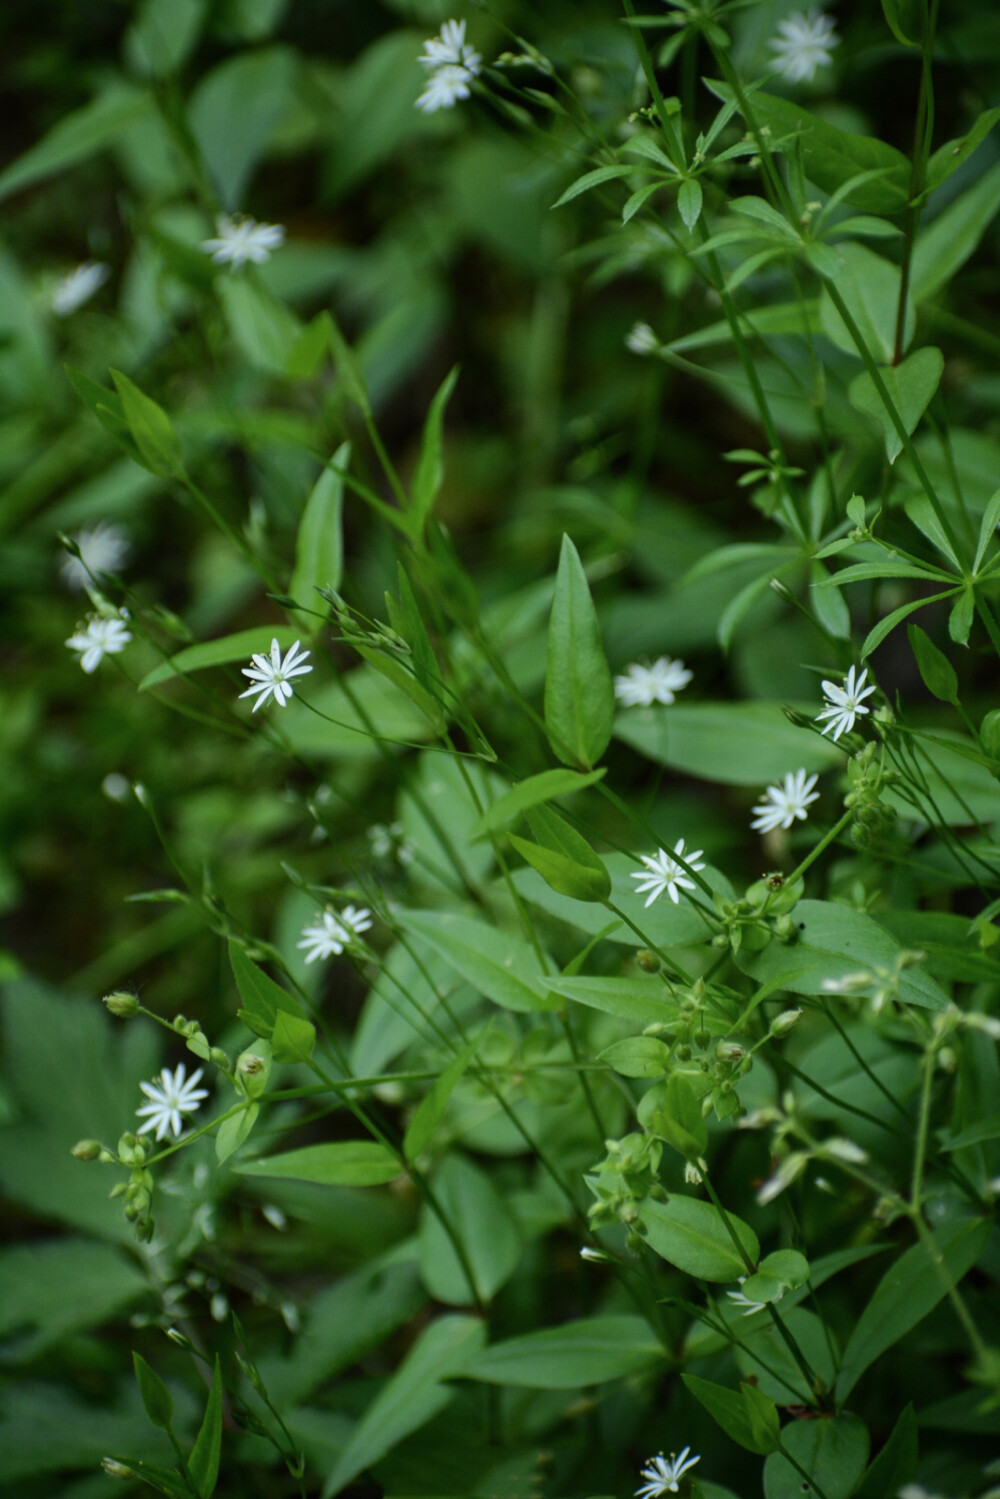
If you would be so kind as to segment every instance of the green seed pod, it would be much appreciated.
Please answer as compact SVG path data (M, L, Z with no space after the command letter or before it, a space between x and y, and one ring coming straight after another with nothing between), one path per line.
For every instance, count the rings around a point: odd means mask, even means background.
M104 997L103 1002L111 1013L120 1018L129 1018L136 1014L139 1008L138 998L133 994L126 991L116 991Z
M645 973L655 973L659 971L661 964L657 954L648 949L639 949L635 956L637 965Z
M103 1151L100 1142L90 1139L85 1139L80 1141L72 1148L71 1153L76 1159L83 1161L90 1161L98 1159Z

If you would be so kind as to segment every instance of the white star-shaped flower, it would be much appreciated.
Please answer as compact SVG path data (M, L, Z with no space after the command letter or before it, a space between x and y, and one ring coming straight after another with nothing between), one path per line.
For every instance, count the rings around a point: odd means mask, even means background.
M105 655L121 653L132 638L121 616L108 617L99 615L93 615L64 643L71 649L80 653L80 664L84 672L89 674L94 672Z
M171 1132L178 1138L183 1128L182 1115L194 1113L209 1095L207 1091L196 1087L202 1076L202 1069L197 1069L187 1079L185 1064L180 1062L173 1074L167 1067L163 1069L158 1080L140 1083L141 1090L151 1102L136 1111L137 1117L146 1119L139 1130L140 1134L155 1129L157 1142Z
M834 741L838 741L842 734L853 729L856 716L869 714L870 710L862 701L876 691L875 685L865 687L867 668L856 678L856 668L852 665L841 688L826 679L821 683L828 706L818 714L815 721L829 720L822 730L824 735L832 728Z
M794 773L786 773L783 783L777 783L768 787L764 794L764 798L754 809L754 816L751 825L753 831L768 832L777 828L790 829L795 820L805 820L808 815L807 809L820 795L812 790L817 782L817 774L807 777L804 768Z
M614 677L615 698L626 706L639 706L648 707L656 703L668 705L674 703L676 693L683 689L692 679L693 674L685 668L683 661L661 656L650 667L635 662L627 667L625 674Z
M681 865L664 850L659 850L656 855L640 857L645 869L634 873L630 877L640 882L637 886L636 895L650 892L645 903L646 909L666 890L672 902L679 904L679 889L695 890L696 885L687 875ZM682 838L675 843L673 853L685 859L688 866L697 872L706 866L700 861L703 850L685 852L684 839Z
M111 272L108 266L99 262L87 261L78 266L59 281L51 294L50 305L53 313L60 317L67 317L88 301L110 277Z
M653 1458L642 1468L640 1476L648 1481L636 1490L636 1499L659 1499L663 1494L679 1492L679 1479L700 1460L700 1455L689 1457L690 1447L686 1446L677 1457L672 1453L669 1459L664 1458L662 1453Z
M300 651L300 641L295 641L283 659L276 637L271 644L269 656L255 652L252 657L253 666L242 669L242 674L250 678L253 685L239 695L241 699L256 694L257 700L252 707L255 713L273 695L279 706L283 706L294 696L291 679L310 673L314 667L305 664L305 658L311 654L310 650Z
M419 61L430 73L426 86L416 102L418 108L427 113L454 106L457 101L469 97L471 81L481 72L481 56L465 40L465 21L450 20L444 23L439 35L426 41Z
M65 586L72 591L80 591L97 575L107 572L116 572L128 558L130 547L124 532L116 525L99 522L94 528L77 533L73 538L79 550L80 556L66 555L61 564L61 572Z
M368 908L358 908L352 905L347 905L338 915L338 919L349 935L359 936L370 929L373 924L371 913Z
M726 1295L735 1307L745 1308L743 1315L748 1316L763 1309L767 1303L754 1301L749 1298L741 1291L729 1291ZM746 1280L746 1276L738 1277L738 1283L742 1287Z
M202 248L218 264L230 264L236 271L249 262L261 264L267 261L273 251L282 245L286 232L282 225L259 223L251 217L220 214L216 220L217 237L202 241Z
M348 904L340 913L329 909L317 914L317 923L304 928L297 947L306 951L306 963L339 955L349 946L353 938L370 929L372 925L371 911Z
M768 44L778 55L774 62L774 68L791 82L811 81L817 69L832 62L832 51L839 43L833 20L816 7L807 12L795 12L777 25L779 35Z

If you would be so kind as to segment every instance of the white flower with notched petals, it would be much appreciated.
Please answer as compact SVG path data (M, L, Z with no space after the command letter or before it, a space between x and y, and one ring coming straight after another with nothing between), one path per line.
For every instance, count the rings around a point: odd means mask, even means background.
M322 960L342 954L350 941L350 934L340 922L334 912L328 909L317 914L317 923L305 927L302 932L302 939L295 945L306 952L305 962L308 964L318 959Z
M50 305L53 313L59 317L67 317L88 301L110 277L111 272L108 266L99 262L87 261L78 266L61 279L51 294Z
M626 348L635 355L646 356L656 353L660 346L659 341L650 325L644 322L637 321L626 336L625 341Z
M453 107L456 102L469 97L471 81L481 72L482 61L480 56L465 40L465 21L450 20L444 23L439 36L426 40L419 63L431 72L424 90L416 101L417 107L426 113Z
M778 55L774 62L775 69L791 82L811 81L818 68L828 65L832 60L832 51L839 43L833 20L816 7L807 13L796 12L778 24L779 35L768 44Z
M640 857L645 869L632 874L631 878L641 882L637 885L636 894L649 894L645 904L646 909L666 890L673 904L679 903L679 889L694 890L696 886L679 863L664 850L659 850L656 855ZM673 853L684 859L687 865L696 872L704 869L705 865L700 861L703 850L685 852L684 839L680 838L674 846Z
M766 1303L752 1300L741 1291L728 1291L727 1296L735 1308L745 1308L742 1315L749 1316L765 1308ZM746 1275L738 1278L738 1284L742 1287L746 1280Z
M128 558L130 547L124 532L116 525L99 522L94 528L77 533L73 538L80 556L66 555L61 564L61 573L65 586L72 591L80 591L99 574L116 572Z
M614 690L616 699L624 705L649 707L656 703L667 705L674 703L676 693L682 690L692 679L693 674L685 668L683 661L661 656L650 667L635 662L627 667L625 674L614 677Z
M66 646L80 654L80 664L84 672L89 674L94 672L105 655L117 654L123 651L132 638L121 616L108 617L99 615L89 617L84 625L79 626L75 634L65 641Z
M700 1460L700 1455L689 1457L690 1447L686 1446L677 1457L672 1452L669 1459L665 1459L662 1453L651 1459L642 1469L640 1476L647 1481L636 1490L636 1499L659 1499L662 1495L679 1492L679 1479Z
M218 264L230 264L236 271L246 263L263 264L269 259L272 252L284 243L285 230L282 225L259 223L251 217L220 214L216 220L217 237L202 241L202 248Z
M358 936L371 929L373 923L371 913L367 908L357 908L351 904L338 913L338 919L349 935Z
M276 637L271 644L269 656L259 653L252 654L252 667L242 669L242 674L250 678L253 685L240 694L240 699L257 694L257 700L252 707L255 713L272 695L279 706L284 706L293 696L292 679L307 674L313 670L312 666L304 664L311 651L301 651L299 641L295 641L283 659Z
M796 820L805 820L808 815L807 809L820 795L812 790L817 782L817 774L807 777L804 769L800 769L795 773L787 772L783 782L769 786L764 793L764 799L754 809L754 816L751 825L753 831L768 832L777 828L790 829Z
M826 708L817 715L815 720L818 724L825 719L829 720L822 729L823 735L833 729L833 737L836 742L844 732L849 732L853 729L856 716L869 714L870 710L863 701L877 690L874 685L866 687L867 667L856 678L856 668L852 666L846 676L842 688L827 680L821 682L827 704Z
M146 1119L139 1130L140 1134L155 1129L157 1142L171 1132L177 1138L183 1129L182 1115L194 1113L209 1093L196 1087L202 1076L202 1069L196 1069L188 1079L184 1063L180 1063L173 1074L167 1067L163 1069L158 1080L140 1083L141 1090L151 1102L136 1111L137 1117Z

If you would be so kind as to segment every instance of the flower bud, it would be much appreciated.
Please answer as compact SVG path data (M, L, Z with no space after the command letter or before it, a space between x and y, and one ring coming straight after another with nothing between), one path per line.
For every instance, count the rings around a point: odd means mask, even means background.
M655 973L659 971L661 965L658 955L649 949L644 948L637 951L635 958L637 965L644 973Z
M186 1335L176 1328L170 1327L165 1330L165 1335L174 1343L179 1347L186 1351L195 1351L194 1346L190 1339Z
M140 1477L133 1469L111 1457L107 1456L102 1459L101 1468L106 1475L122 1480L133 1480Z
M259 1075L265 1070L265 1064L262 1058L253 1053L244 1053L240 1058L238 1064L238 1071L245 1076L251 1077Z
M226 1052L218 1047L211 1047L209 1054L209 1058L213 1064L226 1074L231 1074L233 1069L231 1060Z
M129 1018L136 1014L139 1008L139 1002L137 996L127 991L116 991L104 997L103 1002L111 1013L120 1018Z
M742 1060L744 1056L744 1048L735 1042L721 1041L717 1044L715 1051L716 1058L720 1061L731 1063L736 1063Z
M83 1161L90 1161L98 1159L102 1152L102 1147L99 1141L91 1139L85 1139L80 1141L72 1148L71 1153L76 1159Z
M798 1022L803 1011L797 1008L784 1011L771 1022L770 1035L775 1038L779 1038L788 1034Z

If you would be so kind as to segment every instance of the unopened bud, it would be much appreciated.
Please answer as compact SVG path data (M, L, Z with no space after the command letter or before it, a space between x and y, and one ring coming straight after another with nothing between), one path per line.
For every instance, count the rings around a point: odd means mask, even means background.
M72 1148L71 1153L76 1159L83 1161L92 1161L100 1158L103 1148L98 1141L91 1139L85 1139L80 1141Z
M186 1351L195 1351L194 1346L190 1339L186 1335L176 1328L171 1327L164 1330L168 1338L179 1347Z
M224 1072L228 1074L232 1073L232 1063L227 1053L219 1047L211 1047L209 1054L209 1058L214 1065Z
M649 949L644 948L637 951L635 956L638 967L646 973L655 973L659 971L661 965L658 955Z
M771 1037L784 1037L795 1027L803 1012L797 1008L784 1011L771 1022L770 1033Z
M113 1458L107 1456L102 1459L101 1468L106 1475L122 1480L133 1480L139 1476L133 1469Z
M137 1013L139 1006L139 1002L137 996L126 991L116 991L104 997L103 1002L111 1013L120 1018L129 1018Z
M715 1053L717 1059L724 1062L735 1063L741 1061L744 1056L744 1048L735 1042L720 1041L716 1046Z
M263 1059L254 1053L250 1052L242 1054L238 1063L238 1071L245 1076L252 1077L261 1074L265 1069L265 1064Z

